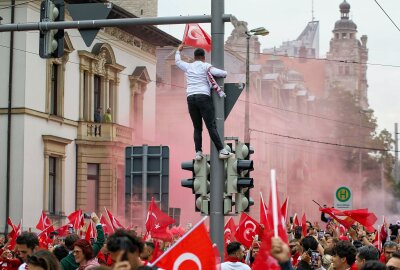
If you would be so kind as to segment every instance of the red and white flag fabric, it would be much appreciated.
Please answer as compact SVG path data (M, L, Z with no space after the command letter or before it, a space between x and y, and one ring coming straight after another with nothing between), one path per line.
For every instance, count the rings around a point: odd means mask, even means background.
M78 231L80 228L84 226L84 217L81 209L78 210L72 213L67 217L69 221L72 225L75 230Z
M58 237L64 237L68 235L69 233L69 227L73 225L69 224L65 224L67 225L64 225L56 229L56 230L54 231L58 233Z
M254 219L245 213L243 211L240 218L239 224L237 227L235 235L236 240L242 244L247 248L250 248L254 239L255 236L260 234L262 231L259 223Z
M301 220L302 234L305 238L307 235L307 222L306 215L304 212Z
M344 212L334 208L319 208L320 211L329 215L340 224L344 226L346 228L350 228L355 222L355 220L343 214L343 213Z
M110 222L112 229L113 227L113 231L114 231L121 228L124 229L124 227L117 218L113 216L111 212L105 208L106 214Z
M101 215L100 218L100 222L103 228L104 233L110 235L113 231L113 229L109 223L103 215Z
M47 233L54 231L54 227L52 228L51 229L52 224L51 221L45 213L43 210L38 223L36 226L37 229L41 231L47 231Z
M16 238L20 235L21 231L21 220L20 223L16 226L14 225L10 217L8 217L7 222L7 223L12 229L8 235L9 240L9 244L8 248L9 250L13 250L15 248L16 244Z
M276 191L275 196L272 196L272 188L271 188L269 200L269 206L270 212L269 210L268 215L269 225L271 229L274 228L274 223L278 224L277 225L278 235L285 243L288 243L288 238L286 226L284 219L279 208L277 210L277 220L275 220L274 221L272 209L273 211L273 197L276 197L276 201L275 203L278 208L280 205L278 189L276 185L276 179L273 181L275 181Z
M90 221L87 227L86 234L85 233L85 238L89 243L91 239L95 239L97 236L97 234L95 226L93 222L94 221Z
M236 226L232 217L231 216L226 224L225 223L224 230L224 240L225 246L234 241L234 235L236 231Z
M281 214L283 217L286 224L287 221L288 205L288 197L287 197L281 207Z
M215 270L217 263L213 246L204 224L204 219L203 219L181 238L169 249L162 254L152 265L156 265L158 268L180 270L194 270L198 269L205 270Z
M193 23L189 24L186 24L186 27L184 33L182 44L198 48L202 48L208 52L212 51L211 50L211 39L210 35L199 26L199 24Z
M273 270L279 270L281 269L279 264L277 260L272 257L270 253L271 247L271 241L273 234L272 230L271 230L266 231L265 229L264 234L259 251L251 268L253 270L266 270L264 269Z
M146 227L146 231L151 234L152 238L157 238L162 239L170 236L167 232L167 227L170 225L175 223L176 221L172 218L160 210L154 200L154 198L153 197L149 207L145 223Z

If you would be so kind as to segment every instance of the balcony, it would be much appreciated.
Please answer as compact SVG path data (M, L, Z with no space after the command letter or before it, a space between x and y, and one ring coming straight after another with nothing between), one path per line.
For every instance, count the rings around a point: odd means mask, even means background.
M78 140L82 140L98 142L117 142L122 143L128 145L132 144L132 129L128 127L120 125L113 123L103 123L85 122L81 121L83 122L79 122L78 129Z

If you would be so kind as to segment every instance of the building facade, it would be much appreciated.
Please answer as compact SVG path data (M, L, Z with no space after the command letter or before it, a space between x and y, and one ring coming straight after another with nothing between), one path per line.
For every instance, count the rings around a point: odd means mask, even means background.
M63 223L66 215L79 208L86 212L103 212L105 207L123 217L125 205L124 147L133 144L153 143L155 139L156 112L155 108L156 86L156 46L176 46L180 41L152 26L142 26L137 28L107 28L100 30L91 47L87 48L77 30L65 30L64 57L57 59L40 59L39 54L39 32L19 32L14 34L15 50L9 50L10 33L1 33L2 46L0 50L0 58L5 60L1 68L0 97L0 140L1 150L0 159L0 205L0 232L5 230L7 207L10 216L14 221L22 219L23 229L34 228L43 209L51 218ZM14 20L21 23L40 20L40 2L19 3ZM115 4L108 18L125 18L134 16ZM10 9L1 9L0 14L4 19L2 23L9 23L11 19ZM8 113L8 88L10 82L12 92L11 114ZM10 156L7 155L7 144L10 139ZM13 58L13 69L9 68L10 58ZM65 1L71 5L83 1ZM6 135L9 122L11 136ZM104 117L107 111L111 112L111 117ZM65 20L72 20L67 12ZM7 195L7 182L10 191ZM8 80L9 74L13 80Z

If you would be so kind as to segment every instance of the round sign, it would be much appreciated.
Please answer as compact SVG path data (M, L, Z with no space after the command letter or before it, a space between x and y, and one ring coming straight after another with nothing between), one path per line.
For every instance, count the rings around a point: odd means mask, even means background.
M349 200L351 196L351 192L349 188L345 187L339 187L336 192L336 199L341 202L345 202Z

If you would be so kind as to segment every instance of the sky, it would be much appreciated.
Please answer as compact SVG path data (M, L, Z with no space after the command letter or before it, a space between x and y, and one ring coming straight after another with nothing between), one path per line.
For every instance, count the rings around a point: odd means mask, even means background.
M376 1L382 6L394 22L400 27L400 0L347 0L351 6L350 17L358 26L358 39L363 35L368 35L368 43L369 55L367 77L369 86L368 93L370 108L374 110L378 121L379 129L387 128L393 135L395 122L400 122L400 32L379 7ZM251 29L262 26L269 30L270 34L259 39L263 48L279 47L283 42L296 39L312 18L312 10L314 10L314 20L320 21L320 58L324 58L329 48L329 42L331 38L335 22L340 19L339 5L343 0L225 0L225 14L232 14L240 20L248 22L248 28ZM207 15L211 14L211 0L158 0L158 17L168 16ZM184 25L159 26L164 31L182 40ZM225 23L225 39L229 36L233 28L232 23ZM210 24L202 24L205 30L210 33Z

